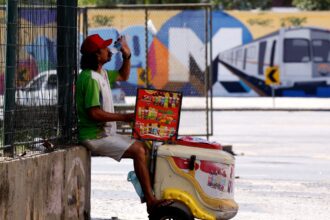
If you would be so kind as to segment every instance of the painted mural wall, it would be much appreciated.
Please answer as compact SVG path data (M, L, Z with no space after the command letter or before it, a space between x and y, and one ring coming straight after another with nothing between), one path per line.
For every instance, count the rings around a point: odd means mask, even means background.
M213 95L218 96L269 96L330 97L330 23L326 22L330 17L330 12L292 12L288 13L268 12L213 11L212 18L212 59L205 62L205 45L210 46L210 41L206 42L205 35L206 29L204 11L175 11L157 12L157 16L151 15L149 21L153 24L153 28L149 29L148 36L149 40L148 49L149 76L152 88L161 89L174 89L182 91L184 95L199 96L204 95L203 88L205 81L204 72L209 65L213 66L212 78ZM146 76L144 71L146 63L145 40L143 13L136 11L136 16L113 13L112 24L114 28L103 27L93 28L93 24L90 24L89 34L98 33L105 37L116 38L120 35L127 35L132 49L133 47L132 68L132 73L128 83L121 85L127 95L134 95L135 87L144 86ZM120 64L119 54L107 67L112 68L118 68ZM92 12L89 17L92 22L94 16Z
M116 38L120 35L125 35L132 50L132 71L128 82L116 85L128 95L135 95L137 87L145 87L147 75L151 88L162 89L174 89L182 92L186 96L205 96L205 71L212 64L212 79L213 95L218 96L269 96L273 94L279 96L326 97L330 97L330 19L330 12L292 12L288 13L270 12L212 11L212 57L205 57L205 50L209 50L210 42L207 37L207 27L205 23L205 10L172 10L150 11L149 20L147 51L145 50L146 42L144 10L111 11L103 10L99 11L94 10L89 12L88 17L89 26L88 34L98 33L105 38ZM20 59L18 79L23 78L22 85L46 69L56 68L56 33L49 32L45 33L41 32L28 38L22 33L19 38L24 43L19 52L24 59ZM21 17L22 22L37 27L52 25L55 20L53 13L40 10L35 17ZM112 61L105 66L108 68L118 69L122 62L120 54L115 54ZM3 92L4 65L0 65L0 92ZM4 58L4 48L2 42L1 63ZM149 71L145 72L147 52ZM3 41L3 33L1 33L1 42Z
M18 25L18 32L17 61L17 72L15 78L17 89L23 88L32 80L40 74L41 72L52 69L56 69L57 64L56 51L56 39L57 35L56 28L56 9L34 9L31 14L31 9L21 9L19 14L20 18ZM0 37L0 94L4 93L4 79L6 52L6 30L5 17L6 15L4 10L0 10L0 19L1 23L0 28L1 32Z
M226 13L231 16L237 18L243 26L247 28L253 38L247 42L241 42L228 39L225 41L233 43L230 46L219 39L212 39L218 43L225 45L226 48L217 49L218 68L215 74L217 77L217 81L214 86L215 93L220 95L247 94L261 96L269 96L273 95L291 97L330 97L330 23L325 21L329 20L330 12L293 12L289 13L269 12L241 12L234 11ZM239 81L241 87L235 91L232 85Z

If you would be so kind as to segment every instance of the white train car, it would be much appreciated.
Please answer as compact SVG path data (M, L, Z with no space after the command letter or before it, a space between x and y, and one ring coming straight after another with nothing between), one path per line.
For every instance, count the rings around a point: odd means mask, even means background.
M270 84L265 82L267 77L266 72L271 67L276 70L279 77L279 84L275 87L275 94L278 96L309 96L330 97L330 30L326 30L318 28L304 27L296 28L284 28L246 44L225 51L219 54L219 62L222 64L260 95L265 96L272 94L272 89Z

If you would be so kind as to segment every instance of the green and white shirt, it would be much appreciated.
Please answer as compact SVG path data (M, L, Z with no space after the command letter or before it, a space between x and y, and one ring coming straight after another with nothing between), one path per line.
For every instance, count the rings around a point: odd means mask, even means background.
M99 106L103 110L107 112L114 112L114 107L112 97L111 89L110 85L112 85L116 80L118 76L118 71L107 71L102 69L101 73L94 71L86 69L81 72L78 77L76 85L76 104L78 116L78 137L79 141L89 140L96 139L116 134L116 122L98 122L90 118L88 114L88 109L92 107Z

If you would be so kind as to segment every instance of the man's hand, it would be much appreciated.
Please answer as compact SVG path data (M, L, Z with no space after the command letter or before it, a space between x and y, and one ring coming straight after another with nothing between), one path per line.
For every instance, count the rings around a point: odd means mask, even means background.
M123 57L123 63L120 69L119 70L119 75L117 79L119 81L126 81L129 79L131 63L130 61L131 53L130 48L129 48L125 38L126 37L122 36L117 40L122 44L121 48L121 52Z
M133 122L135 118L135 114L133 113L132 113L125 114L126 118L125 116L126 120L124 121L129 122Z
M96 106L88 109L88 114L91 119L97 121L101 122L118 121L130 122L134 121L135 115L134 113L125 114L117 113L113 113L107 112L103 110L98 106Z
M129 57L131 56L131 52L126 40L126 37L124 36L119 36L121 37L117 40L121 43L121 50L123 57Z

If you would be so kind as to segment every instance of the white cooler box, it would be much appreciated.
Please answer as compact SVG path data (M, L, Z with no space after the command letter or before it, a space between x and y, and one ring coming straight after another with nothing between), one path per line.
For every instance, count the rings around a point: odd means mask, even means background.
M234 218L238 210L238 206L234 199L234 178L235 158L230 154L224 151L217 149L209 149L179 145L167 145L162 145L158 148L154 186L155 193L157 198L161 198L172 199L180 201L190 208L191 211L196 218L213 220Z

